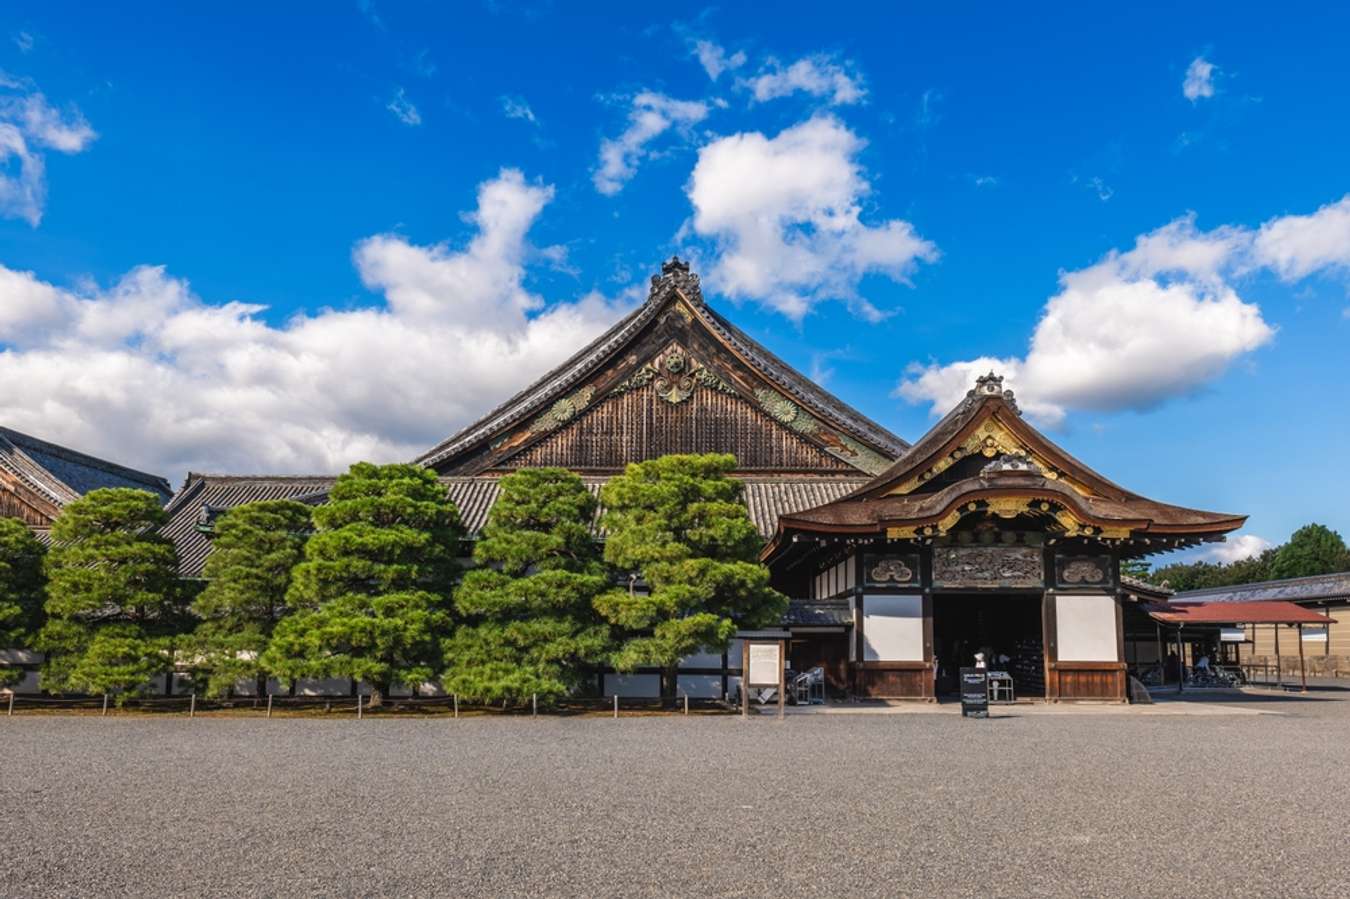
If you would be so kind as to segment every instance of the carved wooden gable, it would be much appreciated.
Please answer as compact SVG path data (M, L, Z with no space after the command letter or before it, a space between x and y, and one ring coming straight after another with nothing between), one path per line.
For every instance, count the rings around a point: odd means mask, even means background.
M618 471L629 463L672 453L732 452L742 471L874 475L884 470L907 445L806 380L704 305L696 278L684 263L672 261L653 282L653 295L642 307L577 356L483 420L425 455L421 460L443 474L472 474L546 465L596 472Z

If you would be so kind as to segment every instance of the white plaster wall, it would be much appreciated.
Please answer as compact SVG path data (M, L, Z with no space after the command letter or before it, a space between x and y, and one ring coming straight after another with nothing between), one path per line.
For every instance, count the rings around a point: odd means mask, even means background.
M728 668L739 669L743 666L744 641L739 639L732 639L729 644L727 650Z
M1059 661L1119 661L1116 625L1116 601L1110 595L1060 595L1056 597L1057 653Z
M679 668L713 668L720 669L722 665L722 656L720 652L700 652L680 659Z
M922 597L918 595L900 595L872 594L865 597L863 608L864 661L923 661L923 639Z
M604 692L606 696L617 695L623 697L660 697L660 676L656 674L615 674L611 673L604 676Z
M350 680L343 678L329 678L327 679L297 679L295 692L297 696L332 696L337 697L350 695Z
M677 687L678 693L685 694L692 698L713 699L720 698L722 694L721 683L721 677L717 675L681 675L677 678Z
M16 649L0 649L0 665L8 664L17 665L40 664L43 660L43 654L34 650Z

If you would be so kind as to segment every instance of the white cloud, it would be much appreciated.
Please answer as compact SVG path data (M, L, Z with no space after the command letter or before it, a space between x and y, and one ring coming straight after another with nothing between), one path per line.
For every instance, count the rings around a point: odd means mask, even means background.
M1216 66L1201 57L1196 57L1187 68L1182 88L1184 97L1194 103L1203 98L1212 98L1215 93L1213 78Z
M1324 205L1311 215L1294 215L1275 218L1263 224L1256 235L1254 249L1255 263L1272 268L1285 281L1301 279L1316 271L1327 268L1350 269L1350 194L1337 202Z
M539 125L537 117L527 102L522 97L502 96L501 100L503 111L507 118L523 120L533 125Z
M867 94L861 78L827 55L816 54L800 59L786 67L773 58L769 60L764 70L743 82L751 91L755 101L762 102L787 96L799 91L818 97L826 97L833 106L860 103Z
M593 175L593 183L600 193L611 196L617 194L636 173L640 161L648 154L647 145L672 127L683 130L703 120L708 114L708 106L702 102L677 100L655 92L645 91L633 97L628 119L628 126L618 138L603 140L600 147L598 165Z
M857 286L864 275L875 272L902 282L917 262L937 259L936 246L920 237L910 223L895 219L868 226L861 221L861 200L871 189L856 158L865 143L833 116L819 115L770 138L759 132L740 133L713 141L702 149L686 191L693 205L692 232L712 240L717 257L707 275L716 288L734 298L752 298L798 320L818 301L842 298L859 314L875 320L883 314L859 295Z
M35 39L32 34L25 31L19 31L12 35L12 41L21 53L25 54L31 51L35 44Z
M1060 292L1048 301L1025 358L986 358L948 364L912 367L896 394L914 402L932 402L934 414L943 414L959 402L978 374L991 369L1001 372L1029 414L1051 425L1061 421L1069 409L1113 410L1150 408L1176 395L1190 393L1223 373L1234 360L1268 342L1274 333L1255 304L1244 302L1225 279L1224 272L1235 265L1249 239L1248 233L1228 227L1202 233L1195 228L1193 217L1185 217L1138 238L1133 250L1112 253L1089 268L1060 274Z
M385 303L355 309L301 314L278 326L264 321L260 304L206 302L161 267L139 266L108 288L65 289L42 281L36 275L0 266L0 383L25 385L6 397L5 424L175 477L187 470L334 472L359 459L392 460L411 458L559 362L614 321L621 309L598 295L550 306L524 286L528 230L552 195L552 188L527 182L519 172L506 170L480 186L474 236L463 249L415 245L396 235L378 235L359 242L352 253L363 282L384 294Z
M1259 555L1273 545L1268 539L1252 534L1239 534L1228 537L1225 542L1213 545L1204 555L1210 560L1222 564L1228 564Z
M63 112L50 105L44 95L36 90L30 81L0 73L0 215L24 220L34 227L40 224L46 201L45 159L41 151L47 149L67 154L81 153L98 135L73 105Z
M747 56L742 50L728 55L723 47L711 41L701 39L695 41L693 45L693 52L711 80L716 81L722 73L740 68L747 62Z
M423 122L419 111L415 105L407 99L404 88L399 87L386 107L399 121L408 126L418 126Z

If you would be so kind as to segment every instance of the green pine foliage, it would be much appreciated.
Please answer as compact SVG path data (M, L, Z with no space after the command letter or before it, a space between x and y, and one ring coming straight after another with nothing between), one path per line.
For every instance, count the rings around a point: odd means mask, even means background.
M278 622L288 613L287 598L293 570L302 559L311 527L311 506L290 500L267 500L237 506L220 516L215 523L212 550L203 571L208 583L192 604L192 610L201 620L194 636L195 656L206 671L208 695L223 695L243 679L256 683L256 695L264 695L270 671L260 662Z
M578 476L561 468L524 469L502 478L500 492L473 557L478 566L466 574L456 594L456 606L464 622L445 643L447 669L442 680L446 689L473 699L496 701L523 699L535 694L549 702L570 694L582 683L584 664L602 662L609 647L609 628L597 619L592 603L611 583L590 529L597 503Z
M433 473L416 465L358 463L336 481L327 503L313 510L315 531L305 546L304 560L294 570L286 604L294 611L278 623L261 664L284 679L340 677L363 681L373 688L372 704L378 704L395 683L418 684L440 671L440 642L451 624L450 598L458 572L456 553L462 534L458 513Z
M49 654L43 673L45 689L95 693L114 693L121 697L147 690L154 675L171 672L176 639L185 621L174 545L157 531L166 517L155 494L128 488L96 489L64 508L52 527L52 547L47 557L48 590L45 606L47 621L39 636L38 647Z
M664 669L663 694L671 696L679 659L698 651L722 651L739 627L758 627L777 622L787 607L787 598L770 587L768 570L756 560L763 543L741 499L744 486L728 475L735 469L735 457L725 454L673 455L629 465L623 475L610 481L603 490L606 561L619 570L639 573L647 589L635 584L606 592L595 603L600 614L623 633L611 663L622 672L646 665Z
M1300 528L1291 536L1290 540L1277 550L1270 566L1271 576L1280 579L1338 572L1350 570L1350 551L1339 533L1321 524L1311 523Z
M1350 571L1350 551L1339 534L1323 525L1313 523L1299 528L1286 543L1247 558L1224 564L1208 562L1176 563L1152 570L1146 578L1151 584L1165 584L1178 592L1199 589L1230 586L1273 580Z
M43 571L45 548L24 522L9 518L0 518L0 649L25 649L31 646L40 626L45 595L45 579ZM0 687L15 683L22 678L22 670L0 665Z

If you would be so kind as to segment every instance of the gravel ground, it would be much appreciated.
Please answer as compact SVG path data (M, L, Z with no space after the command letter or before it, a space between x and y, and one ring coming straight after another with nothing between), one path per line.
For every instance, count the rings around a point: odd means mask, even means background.
M291 720L33 717L0 718L0 894L7 895L173 895L712 896L879 895L1084 896L1263 895L1346 896L1350 891L1344 820L1350 788L1350 693L1252 700L1269 715L1030 714L977 722L938 715L659 718Z

